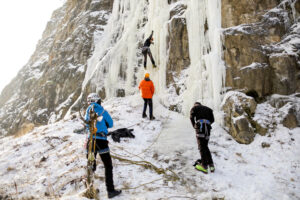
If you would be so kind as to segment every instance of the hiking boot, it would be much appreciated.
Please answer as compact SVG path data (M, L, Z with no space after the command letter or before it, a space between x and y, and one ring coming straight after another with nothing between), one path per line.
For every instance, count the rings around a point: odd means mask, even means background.
M143 118L147 118L147 115L145 114L142 115Z
M214 164L210 164L209 167L211 173L213 173L215 170Z
M116 190L109 192L108 190L108 198L112 198L120 194L121 194L122 190Z
M150 120L155 120L155 118L156 117L152 116L151 115Z
M197 164L195 167L196 169L206 174L208 173L208 170L206 166L205 168L205 166L201 164Z

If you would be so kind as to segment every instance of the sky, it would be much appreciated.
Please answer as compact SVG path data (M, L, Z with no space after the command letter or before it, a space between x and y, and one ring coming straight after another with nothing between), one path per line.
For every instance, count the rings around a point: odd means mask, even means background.
M18 72L29 60L34 51L39 39L41 39L42 35L47 23L50 19L53 11L63 5L65 0L16 0L12 1L8 0L9 1L2 1L0 8L0 27L1 25L0 34L0 91L16 76Z

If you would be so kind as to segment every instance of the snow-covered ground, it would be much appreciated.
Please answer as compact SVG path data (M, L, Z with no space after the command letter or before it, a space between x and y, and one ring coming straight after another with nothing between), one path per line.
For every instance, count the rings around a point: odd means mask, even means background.
M192 165L199 155L195 136L188 117L170 111L165 108L154 98L154 113L157 120L151 121L141 118L143 102L139 95L122 98L114 98L104 103L104 107L113 117L115 124L112 130L125 127L134 128L135 139L122 139L120 143L115 143L110 137L111 154L128 159L138 161L148 161L157 167L165 170L165 174L159 174L153 169L131 164L113 159L115 187L123 190L122 195L114 198L119 200L138 199L231 199L237 200L244 199L300 199L300 128L290 130L280 126L273 132L264 137L257 135L253 143L249 145L238 144L218 124L214 124L209 146L212 152L216 168L216 172L205 175L195 170ZM7 137L0 140L0 196L7 196L13 199L63 199L68 200L83 199L86 161L84 145L86 140L86 135L73 133L74 130L83 127L82 122L76 118L37 128L22 137ZM102 163L98 157L98 167L96 173L96 185L100 190L100 199L107 199L104 180L104 169ZM171 179L178 176L179 180Z

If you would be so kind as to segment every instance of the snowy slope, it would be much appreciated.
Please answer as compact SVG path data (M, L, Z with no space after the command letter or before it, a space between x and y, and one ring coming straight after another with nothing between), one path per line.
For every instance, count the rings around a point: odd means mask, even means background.
M113 159L115 187L123 189L122 195L114 199L224 199L299 199L300 183L300 128L291 130L281 127L267 137L257 135L254 142L249 145L241 145L236 142L218 125L214 123L210 146L216 166L216 173L205 175L195 170L192 165L195 160L199 158L194 132L187 117L167 110L154 98L154 114L158 120L152 121L141 119L143 102L139 95L122 98L114 98L104 103L104 107L113 117L115 124L114 129L126 127L134 128L135 139L122 139L121 143L116 143L110 139L111 154L124 158L137 161L145 160L166 171L166 175L158 174L152 169L130 164ZM86 162L84 146L86 136L82 134L76 134L72 131L81 127L82 123L78 118L59 122L54 124L37 128L28 134L18 138L7 137L0 140L0 195L7 195L14 199L84 199L81 195L84 190L85 170ZM98 157L98 167L96 173L96 185L100 190L100 199L107 199L104 181L104 170L101 162ZM176 176L166 169L172 170L180 180L171 179ZM263 148L262 143L270 144L270 147Z

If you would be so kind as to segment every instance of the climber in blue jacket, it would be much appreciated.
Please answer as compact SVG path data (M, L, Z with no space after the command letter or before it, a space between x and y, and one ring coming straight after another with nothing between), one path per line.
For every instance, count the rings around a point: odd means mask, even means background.
M86 111L86 112L85 120L88 121L90 120L89 112L90 114L90 109L94 109L94 112L96 112L98 117L98 120L96 124L97 132L96 136L93 137L96 139L107 140L108 128L112 128L113 126L113 121L111 117L108 113L108 112L104 110L105 109L101 106L101 102L91 102L93 101L90 95L89 96L88 98L89 106ZM95 93L92 93L92 95L96 95L99 96ZM93 96L94 99L98 99L96 98ZM99 99L99 100L101 101L100 97Z
M92 93L87 96L87 101L89 105L86 111L85 121L90 121L90 110L92 109L97 115L96 129L97 128L96 136L93 136L93 146L95 145L95 152L93 147L92 148L95 158L93 166L93 171L96 171L96 158L98 152L103 162L105 170L105 179L108 197L108 198L112 198L120 194L122 190L115 190L113 182L113 169L111 157L107 139L108 129L113 127L113 121L111 117L107 111L101 106L101 98L96 93ZM87 151L88 151L90 143L87 146ZM91 132L89 136L91 138Z

